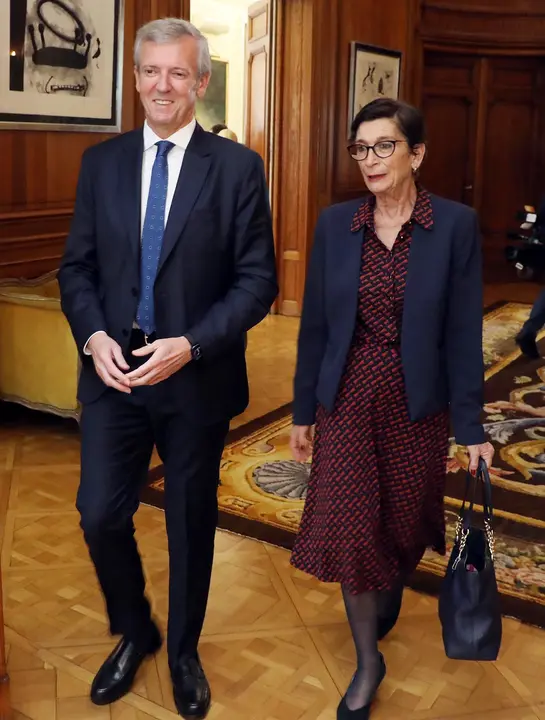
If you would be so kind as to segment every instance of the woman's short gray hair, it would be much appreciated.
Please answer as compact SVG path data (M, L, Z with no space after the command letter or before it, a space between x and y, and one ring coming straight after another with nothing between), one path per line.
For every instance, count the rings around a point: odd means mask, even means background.
M207 74L211 74L211 59L207 39L191 22L178 18L164 18L152 21L142 26L137 33L134 46L134 63L137 68L140 64L140 59L141 47L144 42L151 42L162 44L173 42L183 37L188 36L194 37L198 42L199 48L198 72L200 77Z

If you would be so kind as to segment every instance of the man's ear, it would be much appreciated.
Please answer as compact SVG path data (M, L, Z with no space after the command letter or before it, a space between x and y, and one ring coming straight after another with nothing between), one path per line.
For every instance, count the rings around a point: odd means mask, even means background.
M196 90L196 94L199 99L202 99L205 95L210 79L210 73L206 73L200 77L198 81Z

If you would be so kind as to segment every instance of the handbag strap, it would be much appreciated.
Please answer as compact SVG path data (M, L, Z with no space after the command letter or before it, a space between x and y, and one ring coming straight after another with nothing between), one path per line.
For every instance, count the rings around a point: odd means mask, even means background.
M478 473L482 482L483 494L483 506L485 519L492 523L493 517L492 489L492 485L488 468L486 463L483 458L479 458L479 462Z
M474 507L477 484L482 485L483 511L485 532L490 553L491 559L494 559L495 542L492 526L493 516L492 493L492 486L486 462L479 457L478 469L474 478L468 470L466 477L466 484L462 506L460 510L456 531L456 539L459 543L458 554L453 566L455 570L461 560L464 553L467 539L471 525ZM469 494L471 495L467 509L466 504Z
M482 489L482 500L484 519L492 525L493 517L492 490L492 486L488 469L486 463L483 458L479 458L478 468L474 477L468 470L466 477L466 482L460 515L463 521L467 518L471 522L476 499L477 485L479 484ZM466 504L470 495L468 507L466 510Z

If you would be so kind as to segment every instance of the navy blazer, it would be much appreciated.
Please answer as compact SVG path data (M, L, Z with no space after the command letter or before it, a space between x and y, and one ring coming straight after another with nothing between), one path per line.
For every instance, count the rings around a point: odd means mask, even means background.
M156 329L158 338L188 335L202 347L202 358L185 366L157 386L165 410L182 411L198 424L213 424L243 412L248 402L248 385L245 360L245 332L264 318L277 294L276 268L268 192L261 157L249 148L203 130L198 124L185 152L165 231L154 290ZM140 128L91 147L83 155L73 219L58 277L61 290L62 307L68 319L82 360L78 397L82 403L91 403L107 389L95 371L92 359L81 352L91 334L104 329L127 353L139 296L141 240L140 223L143 132Z
M413 228L405 290L401 335L401 354L410 419L414 421L448 409L457 442L464 445L486 442L481 420L484 384L484 368L482 347L483 297L481 244L477 213L468 206L432 195L433 225L429 230L415 223ZM351 232L352 220L362 200L355 200L329 207L319 216L307 276L298 344L298 354L294 388L294 425L313 425L318 402L329 412L333 409L356 325L363 231Z

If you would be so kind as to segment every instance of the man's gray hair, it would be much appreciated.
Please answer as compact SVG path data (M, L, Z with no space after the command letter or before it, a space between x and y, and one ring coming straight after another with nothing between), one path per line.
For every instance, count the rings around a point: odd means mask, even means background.
M179 18L165 18L152 21L142 26L137 33L134 46L134 62L136 67L140 67L140 59L141 47L144 42L163 44L174 42L183 37L190 36L195 38L198 42L199 48L198 71L199 77L211 73L211 59L207 39L191 22Z

